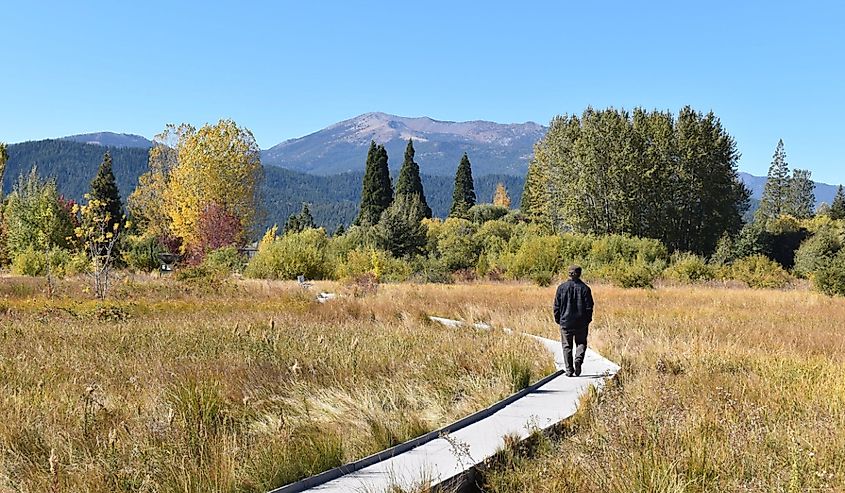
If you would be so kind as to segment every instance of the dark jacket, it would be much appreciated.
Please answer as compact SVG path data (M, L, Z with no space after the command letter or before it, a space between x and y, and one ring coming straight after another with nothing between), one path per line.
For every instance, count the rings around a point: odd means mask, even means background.
M589 286L579 279L575 280L571 279L558 286L554 302L554 313L555 321L561 328L568 329L573 329L587 326L592 321L593 309L593 299Z

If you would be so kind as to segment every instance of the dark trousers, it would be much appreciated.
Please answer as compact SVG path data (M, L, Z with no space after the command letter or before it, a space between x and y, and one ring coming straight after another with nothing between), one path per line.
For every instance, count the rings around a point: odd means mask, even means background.
M565 364L567 371L574 371L574 366L580 367L582 365L587 347L588 330L589 325L576 328L561 328L561 337ZM573 343L575 346L574 363L573 360Z

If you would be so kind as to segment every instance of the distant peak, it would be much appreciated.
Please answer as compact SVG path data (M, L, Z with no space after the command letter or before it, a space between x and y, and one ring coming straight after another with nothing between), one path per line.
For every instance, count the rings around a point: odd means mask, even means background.
M96 145L114 147L124 147L147 148L152 146L152 142L144 137L133 134L109 132L98 132L94 133L78 134L60 138L60 140L65 140Z

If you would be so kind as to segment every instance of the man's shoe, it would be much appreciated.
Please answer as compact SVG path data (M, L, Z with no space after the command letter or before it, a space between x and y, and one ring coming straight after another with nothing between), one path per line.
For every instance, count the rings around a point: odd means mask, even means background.
M568 377L573 377L575 374L576 373L572 370L567 370L565 374Z
M580 376L581 374L582 369L580 364L575 366L574 375L576 376Z

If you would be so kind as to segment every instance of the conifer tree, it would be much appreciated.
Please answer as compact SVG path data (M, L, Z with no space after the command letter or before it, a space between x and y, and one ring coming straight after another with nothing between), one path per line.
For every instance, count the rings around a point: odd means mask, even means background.
M300 222L302 229L315 229L316 225L313 217L310 211L309 205L306 203L302 203L302 208L299 214L300 216Z
M422 253L427 240L426 236L427 228L420 220L422 213L420 199L415 195L400 195L382 215L376 229L380 246L397 258L405 257Z
M295 233L303 231L307 229L312 229L316 228L314 220L307 203L303 203L301 211L298 213L292 214L287 220L284 226L284 233Z
M400 195L413 196L418 196L424 218L432 218L432 209L428 206L420 176L419 166L414 160L415 151L412 139L409 139L405 152L403 165L400 170L396 185L395 195L397 199Z
M815 185L811 179L811 172L808 170L795 169L789 179L787 193L787 202L785 208L786 213L800 219L804 219L812 217L815 209Z
M359 214L355 221L355 225L369 226L374 225L378 222L381 215L393 201L393 194L388 165L388 157L386 149L382 145L378 145L372 140L368 153L365 174L363 180L362 196Z
M776 219L782 214L786 213L790 183L789 170L784 147L783 141L779 140L768 172L767 179L761 200L760 205L755 218L764 222Z
M454 217L467 218L469 209L475 205L476 199L471 169L471 164L466 153L464 153L457 169L454 185L453 198L449 214L449 217Z
M8 154L6 144L0 141L0 198L2 198L2 185L5 172L6 164L8 160Z
M103 209L109 216L108 231L113 231L114 226L121 223L123 215L123 210L120 197L119 192L113 172L112 157L107 150L97 173L91 183L91 188L89 194L89 202L95 200L104 203Z
M538 160L533 160L529 165L524 186L520 207L523 214L530 220L535 223L546 224L550 223L550 209L549 177L544 166L546 164Z
M511 199L504 184L499 182L496 187L492 200L493 205L499 206L510 208L511 203Z
M845 191L843 191L843 186L839 185L835 196L831 204L829 212L829 216L831 219L838 220L845 219Z

